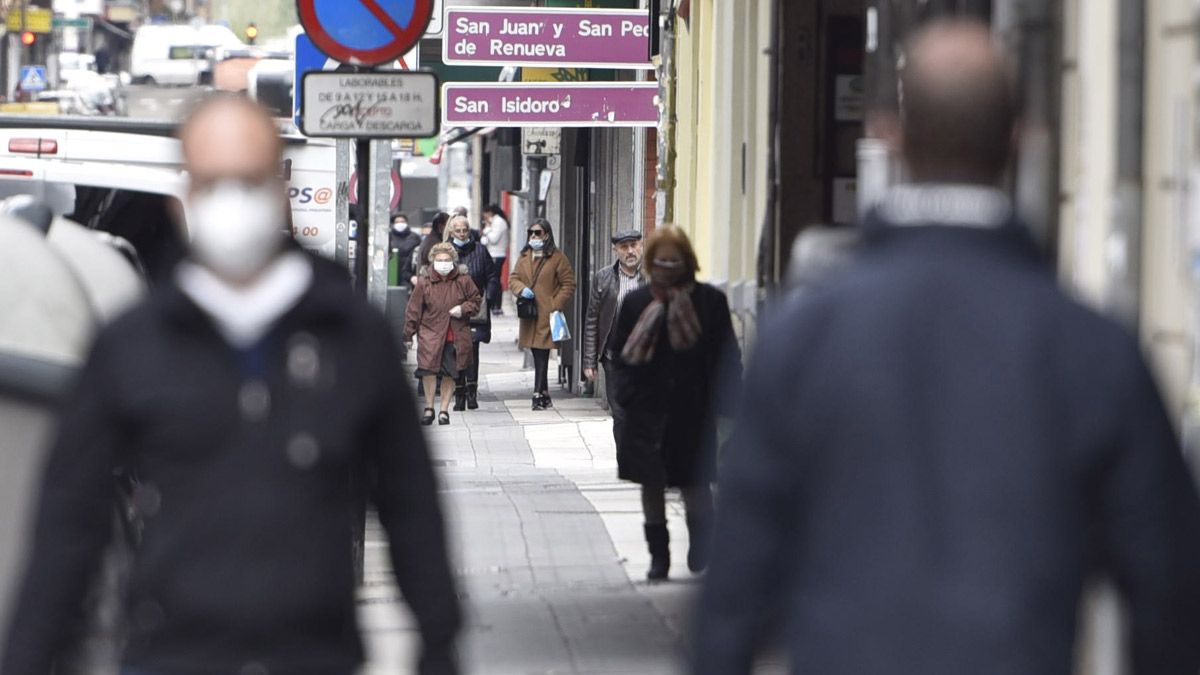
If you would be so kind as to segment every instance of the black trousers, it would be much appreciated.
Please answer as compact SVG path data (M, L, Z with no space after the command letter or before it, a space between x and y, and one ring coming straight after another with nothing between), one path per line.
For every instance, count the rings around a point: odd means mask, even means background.
M534 387L534 393L548 393L548 372L550 349L542 349L532 348L531 351L534 363L535 372Z
M606 359L602 364L605 376L605 391L613 421L613 433L615 442L619 445L622 438L626 416L625 409L617 402L617 380L613 367Z
M479 375L480 342L473 342L473 358L472 362L465 370L461 371L457 382L459 386L465 386L469 384L477 384L479 379Z

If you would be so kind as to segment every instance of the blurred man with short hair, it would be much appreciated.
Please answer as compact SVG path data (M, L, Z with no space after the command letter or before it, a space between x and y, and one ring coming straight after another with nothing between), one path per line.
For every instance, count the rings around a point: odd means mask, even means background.
M351 474L365 476L389 542L396 577L424 637L421 673L455 674L453 643L459 624L459 609L449 565L434 473L395 343L383 318L354 294L340 268L301 251L285 239L287 193L279 174L281 144L269 114L248 99L222 96L202 102L179 132L190 181L185 214L192 241L190 257L148 301L101 332L67 408L46 470L30 560L0 668L3 675L47 675L73 638L89 580L107 540L114 506L114 472L120 469L139 480L133 502L144 527L129 582L126 670L150 675L190 673L353 674L364 659L356 615L352 520L362 497L351 485Z
M1194 675L1200 667L1200 500L1135 337L1063 294L998 184L1011 156L1018 110L1007 67L983 24L941 20L916 35L905 56L901 106L892 140L906 163L912 182L894 188L866 220L861 255L845 272L787 305L762 326L735 437L725 453L713 555L700 606L692 673L719 675L748 673L773 611L778 609L793 672L858 675L1062 674L1071 672L1081 592L1092 573L1110 574L1128 604L1133 673Z

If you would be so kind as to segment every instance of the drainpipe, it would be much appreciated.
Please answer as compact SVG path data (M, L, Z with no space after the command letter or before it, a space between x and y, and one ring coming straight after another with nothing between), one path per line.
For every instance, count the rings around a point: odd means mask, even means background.
M757 265L757 299L759 306L757 314L762 316L762 305L767 301L770 290L777 285L779 265L778 251L779 225L779 98L778 91L780 84L780 34L782 30L782 5L785 0L775 0L772 5L771 28L771 39L769 49L770 65L768 117L767 198L760 238Z
M677 77L675 56L676 18L672 2L665 2L664 11L658 19L661 25L661 60L657 70L659 93L658 153L656 175L657 202L656 215L656 227L674 220L674 202L676 182L675 166L676 154L676 93Z
M1114 198L1114 221L1106 245L1109 282L1107 304L1112 313L1132 329L1138 329L1140 318L1143 193L1143 135L1145 20L1144 0L1119 0L1117 118L1116 188Z

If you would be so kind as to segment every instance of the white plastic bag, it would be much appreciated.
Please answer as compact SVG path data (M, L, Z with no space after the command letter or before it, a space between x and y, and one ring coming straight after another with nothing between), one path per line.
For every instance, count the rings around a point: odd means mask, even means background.
M564 312L559 311L555 311L551 313L549 323L550 323L551 337L553 342L562 342L571 340L571 335Z

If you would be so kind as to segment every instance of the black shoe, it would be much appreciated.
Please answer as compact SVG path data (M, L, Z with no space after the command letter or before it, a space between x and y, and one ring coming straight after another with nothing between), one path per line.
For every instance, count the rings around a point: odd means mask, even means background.
M450 425L450 414L446 411L441 411L438 416L438 425Z
M551 399L548 393L543 392L539 395L541 399L543 409L549 409L554 407Z
M664 522L660 524L644 524L644 532L651 558L651 564L646 576L648 580L659 581L667 579L670 565L669 536L667 526Z
M531 410L536 411L541 411L546 409L542 399L540 395L534 394L532 398L532 405Z
M694 573L702 573L706 568L708 563L711 533L711 529L708 519L689 515L687 519L687 523L689 538L689 548L687 556L687 565L689 570Z
M465 386L460 386L455 388L455 401L453 407L453 411L464 411L466 408L467 395Z
M421 419L421 424L425 426L430 426L433 422L435 417L433 408L425 408L424 413Z
M470 410L475 410L479 408L478 397L478 387L477 383L467 383L466 402L466 407Z

